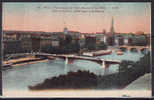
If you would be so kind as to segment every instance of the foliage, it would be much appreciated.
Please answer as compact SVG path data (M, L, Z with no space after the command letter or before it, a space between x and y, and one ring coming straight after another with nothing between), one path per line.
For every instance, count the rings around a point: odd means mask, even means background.
M134 64L134 69L141 71L145 71L143 72L147 73L151 72L151 65L150 52L147 54L145 54L145 56L141 58L140 59L139 61Z
M131 67L134 63L132 61L128 61L124 60L124 62L123 60L119 66L119 72L124 72L128 70L130 65Z
M29 86L30 91L31 90L35 90L50 89L63 89L67 88L67 89L71 88L75 89L76 88L82 88L80 89L87 88L93 88L97 86L97 76L95 74L91 73L88 71L79 71L77 72L70 72L66 75L61 75L57 77L54 77L50 79L46 79L43 83L38 84L35 86Z

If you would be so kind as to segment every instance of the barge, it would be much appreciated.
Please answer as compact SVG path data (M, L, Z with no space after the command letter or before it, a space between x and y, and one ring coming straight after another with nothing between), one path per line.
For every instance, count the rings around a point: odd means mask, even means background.
M12 69L11 68L13 67L11 65L13 64L3 64L2 66L2 70Z
M112 51L110 50L99 50L101 51L91 52L86 52L82 54L85 56L91 56L91 57L95 56L108 55L112 53Z

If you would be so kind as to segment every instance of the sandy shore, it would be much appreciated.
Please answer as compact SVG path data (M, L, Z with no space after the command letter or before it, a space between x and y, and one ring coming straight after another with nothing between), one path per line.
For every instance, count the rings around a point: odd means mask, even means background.
M25 65L32 64L40 62L44 62L48 61L48 59L44 59L36 58L32 56L30 57L31 56L23 58L22 58L7 60L9 61L3 61L3 64L9 64L19 62L19 63L19 64L15 64L11 65L14 67L15 66L20 66ZM20 62L23 62L21 61L29 61L27 62L20 63ZM33 60L31 61L28 60Z
M18 62L26 60L31 60L38 59L40 58L36 58L32 56L30 57L31 56L27 57L15 59L12 59L7 61L3 61L3 64L10 63Z
M12 65L13 67L18 66L26 65L33 64L41 62L47 62L48 60L49 59L45 59L45 60L33 61L27 63L26 61L26 63L16 64Z

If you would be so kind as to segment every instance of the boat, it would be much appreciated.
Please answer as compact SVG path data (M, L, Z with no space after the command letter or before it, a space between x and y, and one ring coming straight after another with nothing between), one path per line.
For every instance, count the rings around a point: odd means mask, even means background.
M89 52L86 52L81 55L92 57L93 55L93 54Z
M51 56L47 58L50 60L54 60L55 58L56 57L51 57Z
M99 51L95 52L94 51L93 56L95 56L108 55L112 53L112 51L110 50L101 50Z
M119 51L117 51L117 55L123 55L123 52Z
M12 69L10 68L12 68L11 64L3 64L2 66L2 70Z
M7 63L5 64L3 64L2 67L10 67L12 65Z
M112 51L110 50L99 50L101 51L91 52L86 52L82 54L85 56L92 56L90 57L96 56L107 55L112 53Z

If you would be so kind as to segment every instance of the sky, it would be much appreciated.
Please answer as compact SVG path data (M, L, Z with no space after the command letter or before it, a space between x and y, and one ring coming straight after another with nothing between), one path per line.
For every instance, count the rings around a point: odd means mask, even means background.
M120 3L116 2L116 3L107 2L97 3L93 2L89 3L83 2L85 3L65 3L48 3L16 3L7 3L3 3L2 21L3 25L2 24L3 30L15 30L32 31L36 31L55 32L59 32L63 31L64 27L67 27L69 30L82 32L86 33L101 32L105 29L108 33L110 30L112 18L113 16L114 22L114 26L115 32L122 33L126 33L133 32L142 31L146 33L151 33L151 3L147 2L125 3Z

